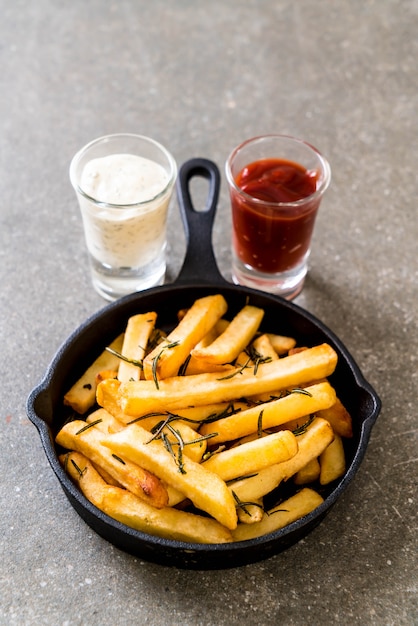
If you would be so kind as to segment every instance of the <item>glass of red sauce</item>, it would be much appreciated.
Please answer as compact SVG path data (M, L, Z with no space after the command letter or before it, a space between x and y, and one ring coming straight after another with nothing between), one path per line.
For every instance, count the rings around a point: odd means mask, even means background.
M289 299L296 297L302 289L307 271L312 237L316 216L322 197L330 182L331 173L329 164L316 148L298 138L282 135L266 135L247 140L233 150L226 162L226 176L229 184L232 212L232 276L233 282L277 294Z

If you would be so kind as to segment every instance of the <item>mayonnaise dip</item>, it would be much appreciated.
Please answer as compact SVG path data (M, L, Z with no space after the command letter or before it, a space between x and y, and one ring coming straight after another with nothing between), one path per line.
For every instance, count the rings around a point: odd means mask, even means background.
M169 184L169 173L159 164L149 159L132 154L115 154L93 159L84 166L79 185L84 194L80 201L87 245L92 256L101 263L110 267L138 268L152 262L161 252L165 245L166 233L166 216L172 188Z

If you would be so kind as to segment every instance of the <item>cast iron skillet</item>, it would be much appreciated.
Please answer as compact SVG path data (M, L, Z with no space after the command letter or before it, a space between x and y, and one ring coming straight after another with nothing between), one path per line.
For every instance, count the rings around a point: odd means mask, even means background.
M364 378L350 353L333 332L312 315L294 304L260 291L233 285L225 281L218 271L211 243L212 231L220 185L220 175L216 164L205 159L191 159L181 167L177 184L177 193L186 234L187 248L184 263L178 277L174 283L127 296L110 304L92 316L73 333L58 350L42 381L31 393L27 402L28 416L38 430L47 457L69 501L88 525L104 538L119 548L146 560L166 565L194 569L217 569L228 568L263 560L288 548L317 526L353 479L365 454L372 427L380 411L381 402L377 394ZM68 415L62 401L63 395L111 340L124 329L128 318L135 313L157 310L159 325L169 330L176 324L176 310L189 306L195 299L214 293L223 293L229 304L228 316L233 316L247 301L266 310L262 328L294 336L300 345L312 345L327 342L337 351L339 358L336 370L330 379L337 393L352 415L354 424L354 438L346 440L347 470L344 477L321 491L326 500L309 515L283 529L256 539L243 542L210 545L185 543L156 537L134 530L105 515L89 502L72 483L60 465L54 437ZM190 181L197 176L209 180L209 191L205 209L197 211L193 206L190 190Z

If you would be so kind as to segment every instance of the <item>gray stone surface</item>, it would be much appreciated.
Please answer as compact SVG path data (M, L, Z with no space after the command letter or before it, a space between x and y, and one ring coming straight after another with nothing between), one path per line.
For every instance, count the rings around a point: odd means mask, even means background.
M101 625L336 624L411 625L417 622L416 519L418 354L418 218L417 214L418 8L417 0L357 0L335 3L324 0L150 1L138 0L99 1L0 0L0 196L1 453L0 458L0 624ZM150 135L169 147L179 163L197 155L215 160L221 168L230 150L242 140L261 133L278 132L304 137L321 149L331 162L334 177L318 218L307 284L297 303L317 315L342 338L383 400L383 409L373 431L368 452L355 481L323 523L303 541L269 561L223 572L180 571L143 562L109 545L89 529L70 506L48 464L36 431L24 412L27 394L39 381L58 346L85 318L106 304L91 288L80 217L68 178L69 161L78 148L101 134L126 131ZM230 222L224 176L214 235L214 246L220 269L228 279ZM184 238L175 204L170 217L168 281L174 280L184 255Z

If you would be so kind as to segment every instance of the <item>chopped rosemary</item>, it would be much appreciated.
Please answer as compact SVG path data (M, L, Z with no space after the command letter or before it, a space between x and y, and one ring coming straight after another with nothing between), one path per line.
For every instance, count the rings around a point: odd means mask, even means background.
M78 473L80 477L81 478L82 478L84 474L85 474L87 470L87 465L82 471L80 468L77 464L72 458L71 461L71 462L75 468Z
M78 435L93 427L99 423L103 422L101 418L87 424L74 434Z
M126 464L124 460L118 456L116 454L112 453L112 457L113 457L118 461L124 465L126 465Z
M251 505L255 506L263 510L264 512L264 508L260 503L254 502L248 501L250 502L244 502L240 500L236 493L232 490L232 494L237 504L237 507L241 509L245 514L251 517L252 517L250 511L246 508Z
M274 515L276 513L283 512L287 512L290 510L286 509L274 509L276 510L269 511L265 511L265 513L269 516Z
M251 358L248 358L246 362L241 366L233 371L232 373L223 377L217 379L218 381L233 379L236 375L244 373L242 372L249 367L249 363L251 362Z
M260 438L262 437L263 432L262 425L262 421L264 410L261 410L257 421L257 437Z
M183 376L186 374L187 368L189 364L191 358L191 354L189 354L187 358L180 368L179 367L178 376Z
M226 484L232 484L239 481L257 476L258 475L257 471L256 473L238 476L238 477L226 481Z
M296 436L304 434L309 426L311 424L315 417L314 415L311 415L307 421L303 424L292 431L292 433Z

